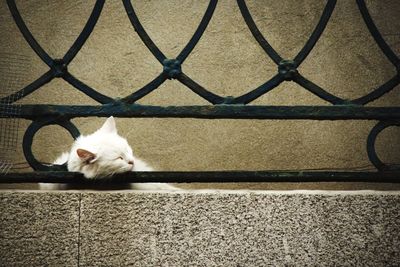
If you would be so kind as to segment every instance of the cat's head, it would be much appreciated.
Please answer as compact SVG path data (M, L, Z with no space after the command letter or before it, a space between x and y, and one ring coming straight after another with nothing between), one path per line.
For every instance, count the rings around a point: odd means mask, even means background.
M68 162L68 171L75 171L83 173L86 178L98 178L107 177L117 173L132 171L135 163L131 147L129 145L126 139L120 136L117 132L116 124L113 117L109 117L102 126L102 127L92 134L85 136L80 136L75 142L71 150Z

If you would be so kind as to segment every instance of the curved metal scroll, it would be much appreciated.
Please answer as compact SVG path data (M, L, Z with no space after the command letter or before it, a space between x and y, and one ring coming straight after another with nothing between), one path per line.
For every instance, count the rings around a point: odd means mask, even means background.
M383 38L375 24L369 12L364 0L357 0L357 4L365 23L367 26L373 38L387 58L395 67L397 70L397 74L388 81L374 90L368 94L352 101L354 103L364 105L375 100L390 91L396 86L400 84L400 59L393 51Z
M146 85L120 100L114 99L100 93L73 76L68 70L68 66L83 46L96 25L104 6L105 0L96 0L94 7L82 31L63 57L59 59L52 58L41 46L34 37L26 25L19 12L14 0L7 0L7 4L16 24L27 42L39 57L50 69L33 82L17 92L0 99L0 102L12 103L30 94L55 78L61 78L102 105L93 107L83 106L53 106L47 105L35 106L24 105L23 118L33 119L33 123L28 127L23 140L23 150L28 163L36 170L62 170L61 166L46 166L36 160L31 149L33 138L37 131L45 126L55 124L66 128L74 138L79 137L79 130L68 120L72 117L105 115L132 116L144 117L149 116L166 116L210 118L248 118L319 119L371 119L382 120L371 131L367 141L368 156L379 171L393 170L394 168L383 163L378 157L375 150L375 142L378 134L388 126L400 126L398 108L387 108L375 109L363 106L387 93L400 84L400 59L386 43L370 15L364 0L356 0L358 6L363 19L375 41L388 59L397 70L397 74L385 83L364 96L351 100L347 100L337 97L300 74L298 68L310 53L320 38L326 27L336 6L337 0L327 0L321 16L311 35L297 55L292 59L283 59L261 33L256 24L244 0L237 0L240 11L251 33L265 52L277 66L277 73L270 79L251 91L237 97L222 97L203 87L182 71L182 65L193 50L204 33L215 11L218 0L210 0L200 23L191 38L176 58L168 59L152 40L145 30L137 16L130 0L122 0L126 12L133 27L145 45L163 67L161 73ZM318 97L334 105L330 107L288 107L276 107L264 106L260 107L236 105L233 104L248 104L277 87L284 81L291 81L298 84ZM161 86L168 79L176 79L195 93L215 106L198 107L194 106L186 107L161 107L134 105L129 106Z
M219 104L224 102L224 98L217 95L209 91L194 81L182 72L181 65L199 41L205 30L213 14L217 4L218 0L210 0L208 7L198 27L192 37L183 49L175 59L167 59L166 57L151 39L140 22L135 12L130 0L123 0L124 6L132 25L145 45L155 57L163 66L163 72L152 81L142 88L134 93L120 100L126 103L133 103L156 89L167 79L176 79L200 96L212 104Z
M237 0L238 5L242 15L248 27L256 40L268 55L278 66L278 74L262 85L252 91L245 94L234 99L232 103L247 104L273 89L284 81L294 81L306 89L320 98L333 104L341 104L345 102L344 100L329 93L314 83L308 80L299 73L297 69L311 51L322 34L331 16L336 4L336 0L328 0L321 17L318 23L310 37L304 46L293 60L284 60L268 42L257 27L250 13L244 0Z
M247 104L251 102L275 88L284 81L293 81L318 97L334 105L352 104L359 105L364 105L380 97L400 84L400 59L387 44L371 18L364 0L357 0L357 4L368 29L380 48L389 60L397 69L397 74L385 83L366 95L353 100L345 100L330 93L300 74L297 69L309 54L323 33L335 7L337 0L328 0L323 11L320 19L310 37L293 60L283 59L269 43L262 34L256 25L250 13L244 0L237 0L240 11L249 29L259 44L278 67L278 73L269 80L251 91L237 97L222 97L208 90L196 82L182 71L182 64L197 44L204 33L214 13L218 0L210 0L207 8L198 27L189 41L175 59L168 59L151 39L138 19L130 0L122 0L125 9L132 25L145 45L155 57L163 66L163 71L145 86L120 100L125 103L131 104L142 98L156 89L168 79L176 79L202 98L213 104ZM7 0L10 11L19 29L28 43L39 57L50 67L49 71L21 90L0 100L14 102L24 97L55 78L61 78L91 98L102 104L114 102L114 99L100 93L73 76L68 70L68 65L78 53L93 30L104 6L105 0L97 0L94 6L89 18L82 31L62 59L54 59L41 47L27 27L18 10L14 0Z
M1 101L14 102L28 95L55 78L62 78L77 89L98 102L103 104L113 102L113 99L98 92L73 76L68 70L68 65L73 59L82 47L94 28L100 15L105 2L105 0L97 0L90 16L86 24L76 40L66 53L62 59L53 59L48 54L40 45L33 36L27 27L20 14L15 3L15 0L7 0L8 7L17 25L27 42L44 63L50 67L50 70L44 74L39 78L21 90L9 96L0 99Z
M311 51L323 32L331 16L336 4L336 0L328 0L319 22L305 45L293 60L284 60L268 42L257 27L246 5L245 0L237 0L238 5L245 21L252 34L259 44L273 61L279 66L284 66L285 72L278 71L278 75L273 77L267 82L252 91L234 99L232 103L241 103L245 104L249 103L257 98L273 89L285 80L293 81L320 98L333 104L351 104L364 105L380 97L391 90L396 86L400 84L400 59L386 43L373 21L369 13L364 0L357 0L358 6L364 20L371 34L385 55L397 69L397 74L385 83L366 95L353 100L345 100L329 93L325 90L300 74L297 69Z
M381 161L377 155L375 148L375 145L376 139L379 133L388 127L392 126L396 126L400 127L400 121L395 122L391 121L381 121L381 122L374 126L369 135L367 139L367 148L368 156L370 160L377 169L381 171L385 171L400 170L400 166L393 166L387 165Z
M32 151L32 147L33 139L35 135L39 130L45 126L52 125L57 125L61 126L67 130L71 135L75 139L80 136L80 132L72 122L68 121L57 121L46 119L39 120L33 121L27 129L24 135L23 140L23 150L25 157L27 161L34 170L39 171L61 170L65 170L65 167L56 165L48 166L49 165L44 165L37 160L34 156Z

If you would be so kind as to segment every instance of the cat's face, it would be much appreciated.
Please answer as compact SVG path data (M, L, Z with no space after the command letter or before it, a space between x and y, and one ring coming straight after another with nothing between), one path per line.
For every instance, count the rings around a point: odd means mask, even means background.
M109 117L100 129L90 135L79 137L74 144L71 152L70 159L68 162L68 169L71 171L77 171L83 173L86 178L98 178L107 177L117 173L132 171L135 163L131 147L129 145L126 139L118 135L114 119L113 117Z

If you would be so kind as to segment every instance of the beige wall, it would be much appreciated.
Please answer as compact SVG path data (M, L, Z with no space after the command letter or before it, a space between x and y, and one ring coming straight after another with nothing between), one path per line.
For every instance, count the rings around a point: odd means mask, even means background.
M127 137L137 155L160 170L243 170L326 168L352 168L370 165L365 148L367 135L376 122L370 121L278 121L170 119L117 119L120 134ZM299 69L303 75L332 93L344 98L354 98L364 95L394 76L396 70L385 57L371 37L359 13L355 1L339 0L331 19L321 39ZM204 35L183 66L183 71L200 84L218 94L237 96L250 91L276 74L276 67L259 46L245 24L235 1L222 0L218 4L214 15ZM105 5L97 26L85 45L69 67L71 73L100 92L110 96L126 96L149 82L163 69L143 44L131 26L121 2L108 0ZM285 58L293 58L305 43L319 19L326 1L317 0L256 1L246 1L255 21L272 46ZM95 1L16 1L24 19L38 41L52 57L62 57L82 29ZM142 23L153 40L167 56L173 58L180 52L196 28L207 6L207 1L152 0L148 1L132 1ZM15 78L1 74L1 84L8 84L12 78L16 90L37 78L48 69L28 46L12 20L6 5L4 0L0 4L1 64L16 73ZM383 1L371 0L366 2L378 27L393 50L400 55L400 1L394 0ZM19 103L96 104L62 80L54 80ZM328 105L294 83L285 82L270 93L256 100L251 104L280 105ZM208 104L178 82L169 80L157 90L138 102L143 104L166 105ZM35 155L41 160L52 161L57 154L67 149L72 140L65 131L54 126L45 128L38 134L34 144ZM378 137L378 154L386 162L400 162L400 128L389 128ZM83 133L90 133L100 126L104 119L90 118L73 120ZM368 105L375 106L400 105L399 86L390 93ZM15 162L25 161L20 148L14 157ZM28 125L29 121L21 121L21 133Z

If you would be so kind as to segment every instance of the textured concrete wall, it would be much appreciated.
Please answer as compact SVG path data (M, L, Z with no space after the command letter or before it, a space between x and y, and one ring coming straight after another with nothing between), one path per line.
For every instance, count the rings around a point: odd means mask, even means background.
M73 193L22 192L0 191L0 266L235 266L400 266L400 193L364 192L283 192L243 191L158 193L130 192L87 192Z
M245 169L249 170L323 168L351 168L370 165L365 148L367 135L376 122L344 121L329 122L297 121L244 121L222 120L212 121L188 119L118 119L121 135L126 136L138 155L160 170L202 170ZM340 97L353 98L364 95L393 76L395 71L374 42L363 21L354 1L339 0L329 23L319 42L299 69L306 77ZM196 81L217 94L238 96L262 84L276 73L276 67L257 44L244 22L235 1L223 0L218 3L215 14L200 42L183 66L184 71ZM111 96L125 96L146 84L161 72L162 68L142 43L130 24L121 1L106 1L103 13L92 35L70 66L70 72L101 92ZM262 1L247 1L251 13L260 29L276 50L285 58L293 58L305 43L319 19L326 1L304 0L277 1L266 0ZM38 1L16 1L23 17L39 42L52 57L62 57L80 32L95 1ZM152 0L132 2L143 25L155 42L168 57L175 57L190 38L207 6L207 1ZM47 66L39 60L26 43L14 24L4 1L0 2L0 62L16 76L2 75L1 85L11 80L17 83L16 89L31 82L47 70ZM399 15L400 1L367 0L368 7L384 37L397 54L400 50L399 34L400 24ZM95 104L92 100L75 90L63 80L54 80L25 99L20 103ZM207 104L177 81L168 81L138 103L162 105ZM292 83L285 82L270 93L257 100L253 104L290 105L328 104ZM57 154L67 149L72 140L65 131L56 127L47 127L38 133L34 146L35 156L44 161L52 161ZM380 135L377 143L379 156L386 162L400 162L400 129L390 127ZM74 119L82 133L90 133L101 125L102 118ZM400 105L399 87L370 106ZM25 161L20 149L12 156L15 162ZM23 130L29 122L23 121Z
M79 237L79 212L80 208L79 203L80 195L72 193L64 194L39 194L24 192L15 193L1 191L0 196L0 266L77 266L78 261Z

